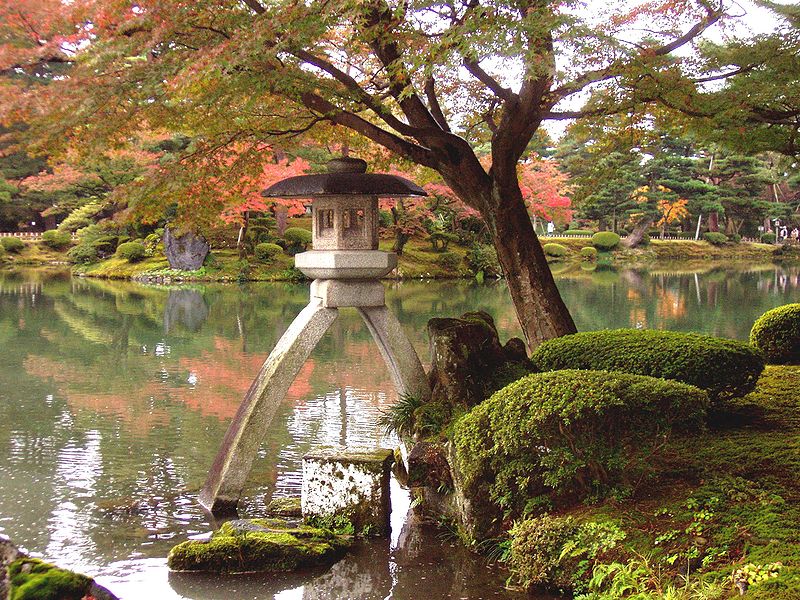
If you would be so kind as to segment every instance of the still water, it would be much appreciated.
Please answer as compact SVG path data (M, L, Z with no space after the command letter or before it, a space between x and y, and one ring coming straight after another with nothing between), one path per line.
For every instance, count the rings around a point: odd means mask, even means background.
M227 578L169 575L164 560L171 545L212 528L195 499L231 418L265 356L307 300L307 286L285 284L154 286L71 278L68 274L40 270L0 274L0 531L35 554L93 576L124 599L158 599L477 598L516 597L502 588L502 573L460 549L445 536L408 518L408 495L393 485L393 534L389 541L365 545L329 570L289 575ZM397 399L379 355L356 312L344 310L302 371L278 413L250 477L241 514L255 517L269 497L299 495L301 457L316 446L370 447L395 445L376 425L381 410ZM560 288L580 330L614 327L643 327L702 332L745 340L755 317L771 307L800 300L800 269L765 265L745 268L569 271L556 274ZM520 333L503 282L480 285L463 281L387 283L387 300L425 361L427 356L426 321L433 316L456 316L468 310L485 309L493 315L504 340Z

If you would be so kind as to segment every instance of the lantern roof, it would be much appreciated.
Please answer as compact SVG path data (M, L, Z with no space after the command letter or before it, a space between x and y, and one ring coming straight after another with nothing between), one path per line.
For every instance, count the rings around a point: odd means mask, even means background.
M366 173L367 163L361 159L344 157L334 159L328 162L328 173L289 177L274 184L262 192L262 196L276 198L311 198L325 196L356 196L389 197L428 196L428 194L420 187L406 178L388 174Z

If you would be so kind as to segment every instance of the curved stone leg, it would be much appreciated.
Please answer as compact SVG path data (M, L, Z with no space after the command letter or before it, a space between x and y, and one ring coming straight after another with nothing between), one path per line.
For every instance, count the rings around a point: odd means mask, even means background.
M380 350L398 392L402 395L410 395L420 399L427 399L431 395L426 374L417 354L396 318L386 306L377 307L359 307L358 310L361 315Z
M317 298L311 302L300 312L269 355L249 389L226 434L199 497L201 504L213 513L234 509L238 501L257 452L278 407L311 352L338 315L337 308L323 308Z

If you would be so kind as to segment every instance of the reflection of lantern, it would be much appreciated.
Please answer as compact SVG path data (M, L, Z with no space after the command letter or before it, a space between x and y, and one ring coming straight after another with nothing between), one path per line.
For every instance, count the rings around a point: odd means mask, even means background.
M280 181L264 191L263 196L278 198L310 198L312 202L312 250L296 255L294 265L313 280L310 290L310 302L296 318L270 354L247 393L228 431L200 496L202 504L216 513L235 507L260 444L276 410L308 356L336 318L340 307L354 307L359 311L375 341L399 393L422 399L429 394L426 375L417 355L396 319L385 306L384 288L379 279L397 266L397 255L378 250L378 197L426 196L424 190L404 178L386 174L366 174L366 161L350 158L330 160L328 173L293 177Z

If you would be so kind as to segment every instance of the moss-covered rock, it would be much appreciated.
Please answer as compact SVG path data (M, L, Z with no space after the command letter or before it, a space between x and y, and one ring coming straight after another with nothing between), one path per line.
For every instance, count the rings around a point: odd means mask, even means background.
M267 505L266 511L269 517L283 517L300 518L302 517L301 498L297 497L290 497L286 498L273 498Z
M174 571L193 571L225 573L284 571L331 564L343 556L350 544L349 540L330 531L279 519L228 520L207 540L190 540L174 546L168 556L168 567Z
M800 302L781 306L766 312L756 320L750 334L750 343L766 355L768 362L775 364L800 364Z
M9 565L8 572L10 583L9 600L80 600L86 596L92 585L92 579L88 577L60 568L36 558L23 557L16 560Z

